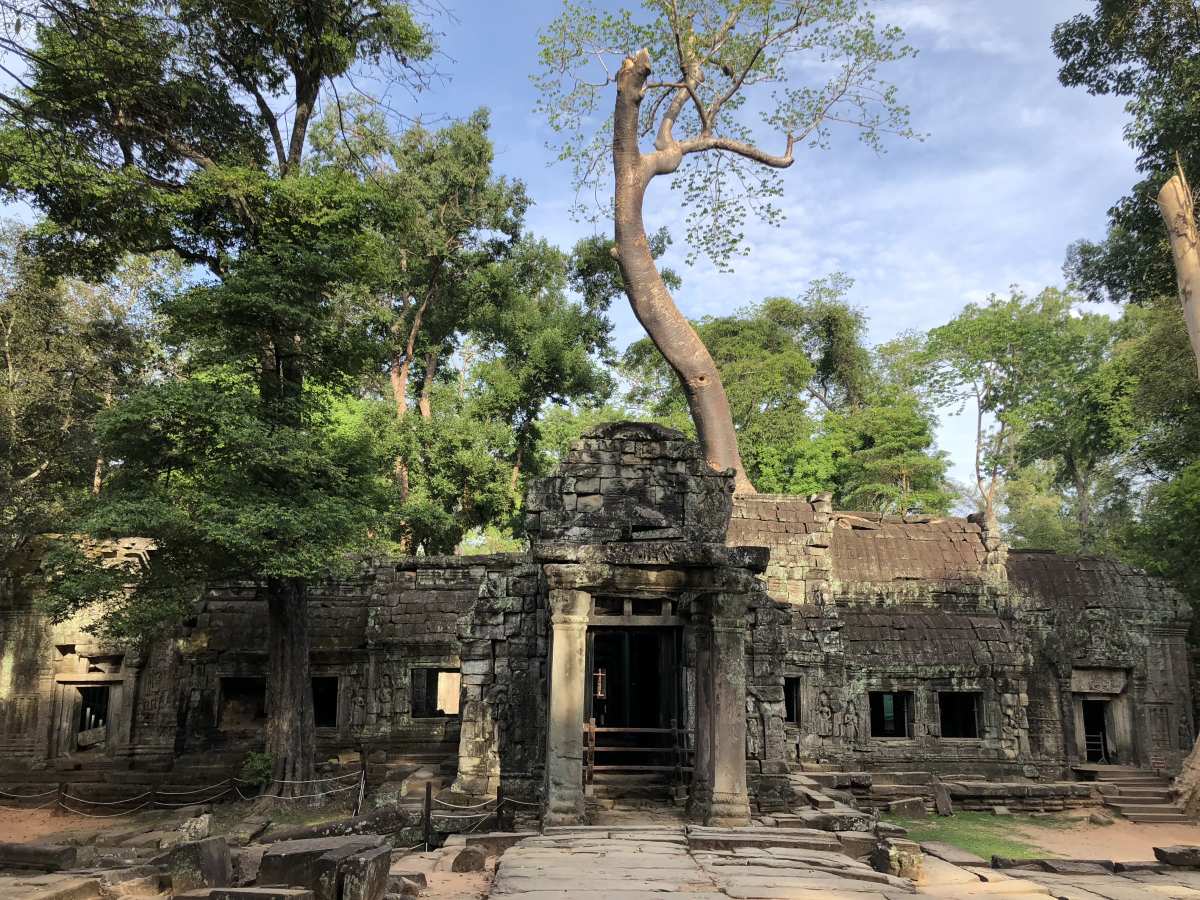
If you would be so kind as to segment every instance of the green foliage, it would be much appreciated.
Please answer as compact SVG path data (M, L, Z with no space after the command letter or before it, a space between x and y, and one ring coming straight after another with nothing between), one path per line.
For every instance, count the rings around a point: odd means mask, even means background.
M265 787L271 784L274 768L274 759L271 754L257 751L251 751L245 756L239 778L242 782L254 786Z
M727 391L746 469L759 491L801 494L832 490L840 506L900 513L916 507L931 512L944 512L951 499L944 483L946 464L943 454L934 451L933 420L912 389L894 380L885 367L863 344L865 318L841 299L851 282L841 274L814 282L801 299L772 298L727 317L709 317L694 325L718 366ZM631 344L623 359L632 405L678 428L688 421L686 403L678 383L648 339Z
M849 0L682 0L647 0L639 10L621 9L611 12L568 0L561 14L539 34L541 71L533 79L539 94L538 108L558 137L553 147L572 168L580 196L609 199L612 108L616 73L624 57L646 47L658 73L647 84L642 107L641 134L657 134L683 79L689 81L690 101L675 111L673 137L683 143L692 138L718 137L749 146L762 132L773 133L782 150L785 141L818 147L827 145L833 123L849 124L868 145L879 147L884 133L910 134L907 109L898 102L894 88L879 77L879 68L913 55L898 28L878 26L868 4ZM777 225L783 214L775 202L781 191L776 169L760 165L744 152L687 152L672 181L687 211L686 233L692 259L705 254L723 269L744 250L743 229L750 214ZM580 202L576 210L587 216L589 205ZM600 215L609 213L609 203L600 202Z
M126 260L106 283L94 285L52 278L24 246L26 230L9 225L0 236L0 450L0 560L6 561L41 532L59 530L110 468L97 445L92 421L97 413L135 388L155 367L154 349L145 307L149 296L168 283L173 273L158 262L141 259Z
M1165 229L1154 199L1162 183L1176 170L1177 160L1194 181L1200 166L1200 43L1197 38L1195 5L1177 0L1102 0L1091 13L1078 14L1054 28L1053 47L1062 64L1059 75L1063 85L1085 87L1089 93L1125 97L1129 121L1124 133L1138 153L1138 167L1144 178L1109 211L1109 231L1103 243L1079 242L1068 253L1068 270L1089 298L1146 303L1175 294L1175 276Z
M1197 552L1197 525L1200 521L1200 460L1184 468L1170 482L1153 486L1147 497L1141 518L1133 527L1131 538L1131 555L1133 560L1153 573L1169 577L1196 608L1200 605L1200 556Z

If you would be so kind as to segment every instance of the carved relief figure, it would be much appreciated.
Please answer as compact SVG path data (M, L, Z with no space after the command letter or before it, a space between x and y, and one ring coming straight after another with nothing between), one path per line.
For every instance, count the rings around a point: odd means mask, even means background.
M860 736L860 724L856 705L853 700L847 700L843 716L843 733L847 741L852 744L859 744Z
M822 690L819 695L816 713L816 734L823 737L829 737L833 735L833 712L829 695Z

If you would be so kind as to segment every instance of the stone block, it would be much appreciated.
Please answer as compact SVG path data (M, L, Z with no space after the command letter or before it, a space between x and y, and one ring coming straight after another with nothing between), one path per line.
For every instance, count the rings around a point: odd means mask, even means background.
M262 858L267 848L261 844L247 847L232 848L230 852L232 873L231 878L234 886L242 886L254 884L257 880Z
M934 792L934 801L937 814L941 816L949 816L953 815L953 806L950 792L946 785L941 783L936 783L933 788Z
M989 862L976 855L949 844L935 841L921 842L921 848L923 852L957 866L987 866Z
M1170 846L1153 848L1154 855L1161 862L1176 866L1194 868L1200 867L1200 846L1194 845L1172 845Z
M0 843L0 868L33 869L46 872L51 872L74 867L77 861L78 851L74 846L28 843Z
M477 872L483 870L486 860L486 854L480 846L467 846L458 852L451 865L451 872Z
M173 890L182 891L206 887L229 887L232 879L232 866L229 846L223 837L212 837L199 841L179 844L167 853L154 859L153 863L163 869L170 878Z
M356 835L350 836L284 841L271 845L263 855L257 882L266 885L300 885L319 891L318 884L322 875L332 879L336 891L337 862L355 853L374 849L384 845L384 837L376 835ZM327 855L332 856L329 860L321 862Z
M357 853L344 859L339 867L338 879L341 893L337 895L337 900L380 900L387 890L391 863L391 846L383 846Z
M875 849L879 839L874 833L863 831L844 831L835 833L845 854L856 859L867 859Z
M890 801L886 805L889 813L898 816L912 818L926 817L927 813L924 801L920 798L910 798Z

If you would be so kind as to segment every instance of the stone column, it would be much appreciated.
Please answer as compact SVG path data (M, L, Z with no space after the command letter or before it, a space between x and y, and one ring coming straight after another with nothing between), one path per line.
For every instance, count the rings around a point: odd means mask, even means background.
M582 782L584 694L587 679L586 666L586 635L590 598L586 592L566 589L550 589L551 624L549 721L547 729L545 825L581 824L584 814L584 799Z
M696 680L696 750L690 806L691 816L707 825L729 826L749 824L749 806L746 771L746 665L744 648L747 602L744 595L716 593L700 597L695 604L697 639Z

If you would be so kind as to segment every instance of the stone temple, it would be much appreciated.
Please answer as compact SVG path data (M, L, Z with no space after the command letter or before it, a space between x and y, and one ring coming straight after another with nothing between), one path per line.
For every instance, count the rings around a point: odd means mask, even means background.
M623 423L599 427L574 444L555 474L536 483L528 496L528 554L375 560L354 579L319 586L311 593L312 674L320 760L365 747L372 756L442 755L461 795L524 798L551 824L583 822L592 802L628 793L680 806L704 824L736 824L791 803L796 772L925 772L1009 784L1063 781L1093 763L1177 771L1195 736L1186 603L1162 581L1110 560L1011 550L972 519L835 511L826 496L734 495L732 476L708 468L697 445L659 426ZM101 646L78 621L53 626L38 613L32 598L37 579L8 573L0 589L0 778L13 784L40 771L102 772L126 785L185 766L237 767L246 751L262 746L266 613L251 584L213 585L174 639L143 648ZM145 555L145 541L114 542L112 556Z

